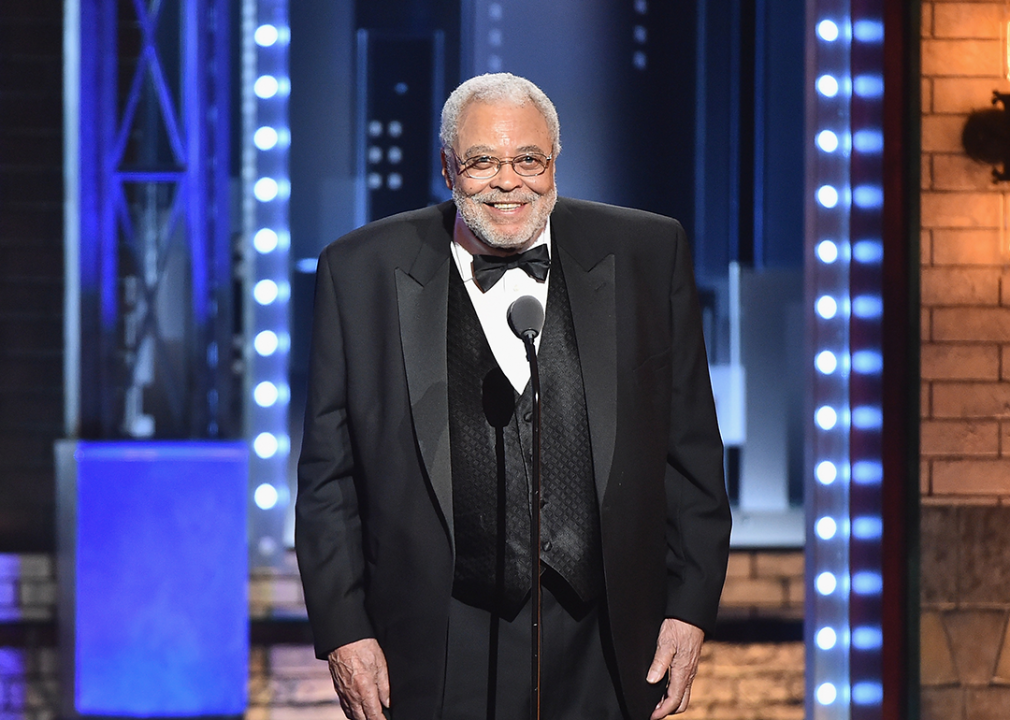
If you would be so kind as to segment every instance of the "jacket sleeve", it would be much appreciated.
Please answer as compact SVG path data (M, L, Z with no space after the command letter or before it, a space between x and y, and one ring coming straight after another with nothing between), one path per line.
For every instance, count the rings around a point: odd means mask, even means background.
M317 269L307 400L302 448L298 464L298 490L296 503L295 546L317 657L324 658L337 647L367 637L375 637L366 609L365 592L366 576L358 492L355 482L355 459L347 405L347 374L342 320L328 251L323 251Z
M683 230L678 224L675 243L675 259L671 289L672 354L671 359L672 387L666 471L667 521L667 617L674 617L696 625L710 634L714 627L727 565L731 519L724 478L723 447L717 421L701 324L701 315L688 244Z

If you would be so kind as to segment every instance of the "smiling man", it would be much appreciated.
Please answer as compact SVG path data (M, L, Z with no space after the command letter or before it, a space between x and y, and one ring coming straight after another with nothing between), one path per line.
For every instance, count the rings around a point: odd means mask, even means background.
M342 708L353 720L519 718L529 715L531 395L524 345L507 327L506 309L520 295L534 295L546 308L545 326L537 340L542 389L542 684L543 717L553 720L644 720L686 710L704 634L712 629L725 573L730 528L719 439L687 241L678 222L648 213L557 197L554 168L561 150L558 116L548 97L527 80L504 73L473 78L452 92L441 113L442 171L454 202L378 220L325 248L318 266L310 382L296 511L296 547L318 656L328 660Z

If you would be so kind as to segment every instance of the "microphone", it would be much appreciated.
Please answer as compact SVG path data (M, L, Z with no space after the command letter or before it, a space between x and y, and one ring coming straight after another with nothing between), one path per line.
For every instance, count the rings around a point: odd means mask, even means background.
M507 319L510 327L517 336L525 341L531 341L539 335L543 327L545 318L544 310L540 302L534 297L530 295L524 295L515 300L509 307L507 313Z

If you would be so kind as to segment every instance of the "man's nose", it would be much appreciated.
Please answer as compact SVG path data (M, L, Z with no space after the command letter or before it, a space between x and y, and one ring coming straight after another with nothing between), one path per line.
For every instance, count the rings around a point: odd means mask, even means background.
M507 163L502 163L497 174L493 177L491 182L492 186L507 191L514 189L523 184L523 178L516 173L511 162Z

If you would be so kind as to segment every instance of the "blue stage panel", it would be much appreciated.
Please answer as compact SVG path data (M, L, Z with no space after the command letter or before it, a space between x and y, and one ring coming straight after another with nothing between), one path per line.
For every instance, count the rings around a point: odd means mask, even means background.
M78 443L76 448L76 532L74 632L75 712L80 715L174 717L243 714L246 704L248 661L248 629L246 519L248 496L248 458L245 443L157 442Z

